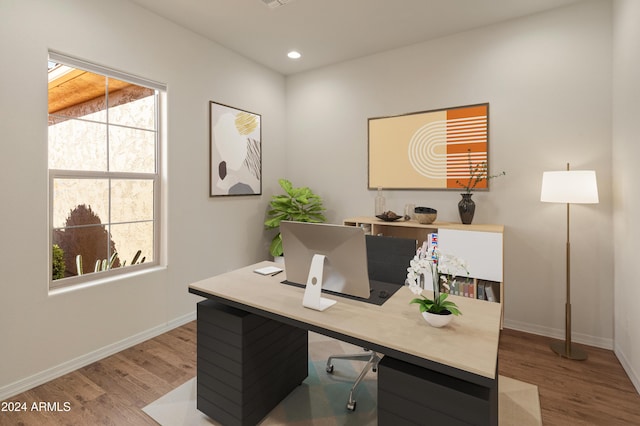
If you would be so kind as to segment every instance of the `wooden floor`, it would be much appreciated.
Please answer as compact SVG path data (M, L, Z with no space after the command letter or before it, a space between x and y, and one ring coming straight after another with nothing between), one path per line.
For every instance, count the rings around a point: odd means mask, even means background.
M196 356L196 323L192 322L176 329L7 400L27 403L28 412L0 412L0 425L152 425L157 424L140 409L195 376ZM552 339L505 329L501 336L499 354L499 371L502 375L538 385L543 421L546 426L561 425L640 425L640 398L612 351L586 347L590 358L585 361L571 361L558 357L547 347ZM50 412L31 411L32 403L42 402L60 402L60 409L64 410L64 402L71 402L70 411Z
M612 351L584 346L580 346L589 353L587 361L574 361L559 357L549 348L550 338L504 329L501 334L499 350L499 374L533 384L538 385L543 422L545 426L601 425L605 426L622 425L640 425L640 397L615 355Z

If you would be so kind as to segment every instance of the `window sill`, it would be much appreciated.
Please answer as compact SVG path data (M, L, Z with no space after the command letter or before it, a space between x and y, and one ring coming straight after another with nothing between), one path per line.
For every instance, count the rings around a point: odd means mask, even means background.
M94 279L90 281L58 287L53 289L49 289L48 296L52 297L93 287L125 280L148 274L158 273L167 269L167 266L158 265L140 270Z

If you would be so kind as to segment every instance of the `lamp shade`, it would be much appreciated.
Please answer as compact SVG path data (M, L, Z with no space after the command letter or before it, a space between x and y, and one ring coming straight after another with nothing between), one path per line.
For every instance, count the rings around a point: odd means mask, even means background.
M542 181L541 198L541 202L572 203L594 204L599 202L595 171L587 170L569 170L565 171L554 171L544 172Z

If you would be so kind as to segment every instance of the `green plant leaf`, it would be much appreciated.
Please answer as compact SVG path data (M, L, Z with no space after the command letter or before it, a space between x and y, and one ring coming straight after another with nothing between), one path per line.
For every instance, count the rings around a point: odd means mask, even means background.
M290 181L286 179L279 179L279 184L286 193L291 193L292 189L292 185Z
M322 199L317 195L312 192L310 188L306 187L295 188L289 180L283 178L278 181L281 187L287 194L273 195L269 204L269 208L264 224L266 229L274 229L278 228L283 220L303 222L321 223L326 221L325 216L321 213L325 210L322 204ZM282 249L281 236L278 234L272 241L270 247L270 253L275 256L282 254Z
M272 240L269 250L271 255L275 257L276 256L281 256L283 255L282 242L282 238L280 233L278 233Z
M281 221L286 219L287 215L284 213L279 213L279 214L273 217L266 220L264 224L267 229L273 229L279 227Z

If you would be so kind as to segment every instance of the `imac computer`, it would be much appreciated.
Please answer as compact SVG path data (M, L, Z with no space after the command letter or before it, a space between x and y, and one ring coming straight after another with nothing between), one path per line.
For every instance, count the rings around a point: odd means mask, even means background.
M370 287L367 262L367 253L365 235L362 229L356 227L326 224L284 221L280 225L280 231L282 236L287 280L299 284L306 283L302 306L322 311L333 305L337 301L321 297L321 289L366 299L370 298Z

